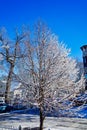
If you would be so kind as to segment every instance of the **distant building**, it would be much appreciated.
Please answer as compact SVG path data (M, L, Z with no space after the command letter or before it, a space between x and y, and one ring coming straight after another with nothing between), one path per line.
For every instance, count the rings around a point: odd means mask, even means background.
M22 105L26 104L26 93L27 95L25 87L20 83L19 83L17 87L13 90L13 99L12 97L13 102L12 100L13 104L17 105L18 104L22 104Z
M0 81L0 97L6 96L5 95L6 86L5 83L3 81Z
M81 49L83 53L83 61L84 71L84 75L86 79L85 86L86 91L87 89L87 45L83 45L82 47L81 45Z
M4 81L0 81L0 103L4 103L5 101L5 95L6 85Z

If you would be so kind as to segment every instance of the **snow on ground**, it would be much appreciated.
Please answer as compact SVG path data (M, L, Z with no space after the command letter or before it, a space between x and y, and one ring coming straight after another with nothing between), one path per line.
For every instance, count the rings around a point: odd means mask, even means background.
M44 124L44 130L87 130L87 103L83 105L78 107L74 107L69 110L69 112L66 116L68 117L69 116L73 117L72 116L68 114L72 112L75 118L69 118L61 117L63 118L51 117L46 117ZM4 113L0 114L0 129L1 130L3 129L1 127L5 127L10 126L17 128L21 125L22 128L29 127L31 128L35 127L39 127L39 116L38 109L30 109L32 110L28 109L30 110L17 111L9 113ZM87 98L87 94L85 94L83 95L79 97L78 96L78 100L82 100L82 99L87 101L86 98ZM63 110L62 113L63 115ZM65 115L65 110L64 113ZM77 118L78 117L80 118Z
M87 119L71 118L65 118L61 117L63 118L50 117L46 117L46 119L44 123L44 130L87 130ZM26 114L10 113L6 114L0 114L0 127L7 126L12 126L16 128L18 128L20 124L23 127L21 128L27 127L31 127L31 128L35 127L39 127L39 117L38 115ZM1 130L2 130L2 128L0 129Z

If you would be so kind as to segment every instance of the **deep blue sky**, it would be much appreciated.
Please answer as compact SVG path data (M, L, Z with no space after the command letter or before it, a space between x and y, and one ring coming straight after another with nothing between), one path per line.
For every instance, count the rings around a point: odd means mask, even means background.
M71 54L73 57L77 57L80 59L82 58L81 54L80 46L84 44L87 44L87 0L0 0L0 27L6 27L7 31L12 37L14 29L18 26L19 27L23 25L23 24L32 25L39 19L41 19L45 22L46 22L49 27L50 29L51 27L52 32L59 36L59 40L64 42L70 49L71 47Z

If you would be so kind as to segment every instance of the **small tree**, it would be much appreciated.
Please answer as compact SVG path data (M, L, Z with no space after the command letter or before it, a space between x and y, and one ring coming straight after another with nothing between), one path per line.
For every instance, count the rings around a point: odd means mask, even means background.
M75 91L76 86L77 88L77 83L78 73L79 71L77 67L76 66L76 61L70 57L69 58L69 54L70 50L66 48L64 44L60 43L59 42L57 37L49 31L49 30L45 25L40 22L36 25L35 34L34 32L33 36L29 37L25 43L26 49L26 53L27 57L24 58L19 61L19 68L18 66L19 72L17 75L15 75L18 80L24 85L26 90L27 90L27 96L28 102L34 103L38 105L40 112L40 130L43 130L43 122L47 113L47 112L52 110L52 108L57 108L57 109L61 106L61 102L65 99L71 96Z

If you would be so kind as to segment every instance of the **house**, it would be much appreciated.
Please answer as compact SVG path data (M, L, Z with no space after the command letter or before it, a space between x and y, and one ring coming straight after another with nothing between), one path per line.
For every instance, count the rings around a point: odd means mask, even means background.
M12 104L16 105L20 105L19 104L23 106L27 105L26 104L26 90L24 86L20 83L19 83L17 87L13 90L13 96L12 100L13 98Z

